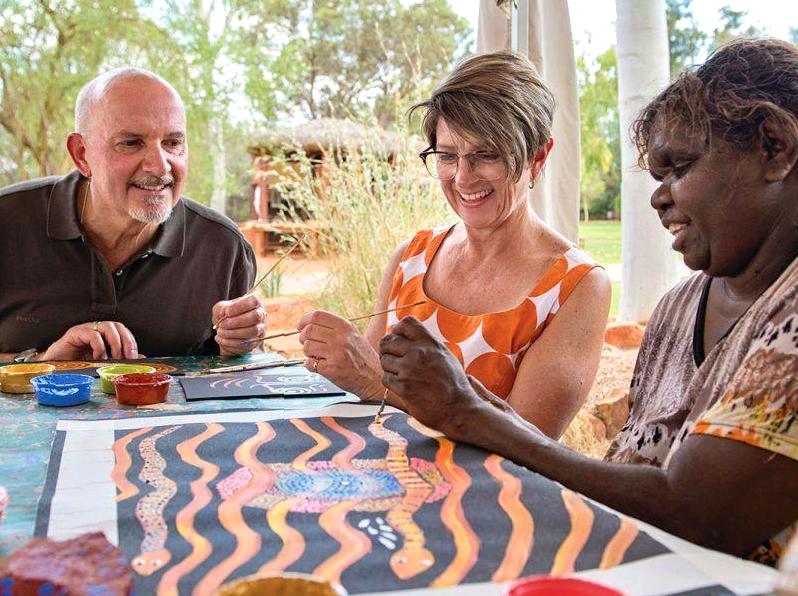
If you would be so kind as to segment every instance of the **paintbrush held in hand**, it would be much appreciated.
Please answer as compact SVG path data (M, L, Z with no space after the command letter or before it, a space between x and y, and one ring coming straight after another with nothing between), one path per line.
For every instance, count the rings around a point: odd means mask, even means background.
M299 365L305 362L305 358L288 360L267 362L259 362L205 369L198 371L186 373L185 377L191 377L218 374L226 374L231 373L291 366Z
M306 238L307 234L305 233L295 241L288 251L284 254L268 269L264 275L262 275L244 295L247 295L251 293L275 270L277 266L291 254ZM228 317L224 316L213 325L213 330L218 330L219 325ZM255 340L259 341L256 337Z
M397 311L425 304L429 301L423 300L415 303L401 306L380 311L365 315L355 317L347 319L350 322L354 322ZM298 334L301 331L297 330L295 331L268 335L262 338L257 338L251 341L264 341L281 337L286 337Z

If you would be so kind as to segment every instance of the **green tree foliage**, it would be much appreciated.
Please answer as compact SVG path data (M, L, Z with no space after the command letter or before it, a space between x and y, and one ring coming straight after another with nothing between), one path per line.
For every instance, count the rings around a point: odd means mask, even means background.
M463 53L470 34L468 23L454 13L446 0L421 0L411 4L398 0L375 2L371 0L270 0L260 3L259 26L249 28L243 45L251 50L253 56L248 62L247 91L262 113L271 113L279 106L278 112L299 113L309 118L348 114L358 119L374 117L385 126L395 119L397 102L416 98L429 89L451 68L453 61Z
M734 10L729 6L725 6L720 9L720 26L714 30L708 49L711 52L720 45L735 38L746 37L756 37L761 36L765 33L753 25L745 27L744 20L747 14L746 10Z
M723 43L739 37L755 37L763 35L762 31L753 26L745 26L744 21L748 11L732 9L729 5L721 7L719 15L719 26L709 33L700 30L691 10L692 0L667 0L667 17L671 76L675 77L685 68L702 61L706 54L712 51Z
M160 43L160 32L141 17L134 0L44 0L21 2L17 0L0 0L0 91L0 148L4 149L0 170L12 180L61 172L69 167L64 144L65 135L72 129L72 117L76 95L81 87L100 70L117 65L111 56L136 56L132 48L140 47L143 40L154 45Z
M594 63L588 63L584 55L577 58L577 70L580 87L580 113L582 166L580 195L584 220L596 215L603 217L610 211L618 212L620 192L620 157L617 71L616 53L614 46L598 57Z
M272 124L282 117L351 116L387 124L416 97L438 81L464 51L471 33L466 21L453 13L446 0L389 1L349 0L0 0L0 185L36 176L63 173L72 168L64 147L65 135L71 130L75 98L80 88L95 75L115 66L130 65L153 69L175 85L186 103L192 169L186 194L207 203L220 180L213 170L221 154L228 156L224 181L228 194L244 194L242 171L250 165L244 151L255 127Z
M583 218L596 216L603 217L609 210L619 214L620 190L620 136L618 112L617 97L617 65L613 46L592 61L583 56L577 60L577 73L580 97L582 170L581 199ZM671 76L675 77L682 70L703 60L707 53L725 41L742 36L750 37L763 34L757 28L744 25L746 11L736 11L725 5L720 11L720 25L709 34L700 30L691 10L692 0L667 0L667 15ZM798 29L792 29L794 43L798 35Z
M667 9L666 16L668 31L670 62L670 71L672 76L676 75L693 62L707 42L708 35L699 29L690 8L691 0L667 0Z

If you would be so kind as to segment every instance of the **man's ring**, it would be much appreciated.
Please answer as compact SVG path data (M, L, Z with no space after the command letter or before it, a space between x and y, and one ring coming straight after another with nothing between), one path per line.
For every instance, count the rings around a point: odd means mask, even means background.
M92 325L91 330L97 332L98 330L98 328L100 324L100 321L95 321Z
M313 367L313 371L314 373L318 373L318 369L319 359L315 357L314 358Z

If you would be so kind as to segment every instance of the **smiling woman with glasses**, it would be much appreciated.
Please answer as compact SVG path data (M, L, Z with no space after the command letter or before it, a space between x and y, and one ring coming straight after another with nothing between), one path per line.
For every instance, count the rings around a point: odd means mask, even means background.
M385 393L377 350L380 339L402 318L414 316L454 355L473 386L483 387L553 437L559 437L581 406L593 382L599 360L610 299L608 275L585 254L542 221L531 209L529 195L555 142L550 135L555 99L527 58L506 51L472 57L459 64L426 101L410 109L423 112L422 130L429 147L419 155L430 175L439 181L444 196L459 219L455 224L421 231L396 249L381 284L375 311L398 310L372 318L364 338L349 321L321 310L305 315L299 326L308 366L365 400L386 399L395 406L405 407L395 394Z
M506 167L500 155L493 151L479 151L462 155L435 150L430 147L419 154L427 170L431 176L439 180L450 180L454 178L457 172L461 158L468 162L468 167L474 177L484 181L494 181L506 177L507 173Z

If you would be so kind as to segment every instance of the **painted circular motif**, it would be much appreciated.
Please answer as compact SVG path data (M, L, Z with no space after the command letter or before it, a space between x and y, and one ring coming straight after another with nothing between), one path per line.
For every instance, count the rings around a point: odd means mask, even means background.
M76 370L81 369L92 368L96 366L96 364L90 362L80 361L49 361L48 364L52 364L57 371L70 370Z
M377 470L294 470L278 476L275 486L276 491L290 497L310 497L338 502L349 499L382 498L402 495L404 490L396 478L390 472Z
M162 373L169 373L177 370L177 368L166 364L150 362L145 362L141 363L155 368L155 372Z

